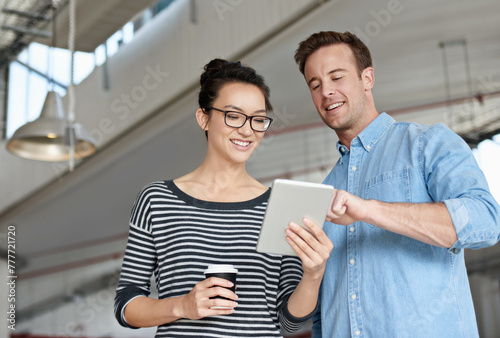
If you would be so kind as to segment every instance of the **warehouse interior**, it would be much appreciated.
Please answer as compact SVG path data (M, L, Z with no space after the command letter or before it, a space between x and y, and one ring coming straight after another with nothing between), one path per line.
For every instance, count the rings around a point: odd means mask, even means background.
M69 0L2 0L1 5L0 64L0 114L1 118L0 165L0 268L15 267L15 331L0 328L1 337L153 337L154 329L130 330L119 326L113 316L113 299L127 238L130 210L137 194L144 185L157 180L175 178L196 168L203 161L207 142L193 116L197 108L198 81L204 64L216 57L241 61L263 74L270 88L275 121L247 166L249 173L267 186L280 177L320 183L338 159L335 133L323 124L313 106L307 86L292 58L297 44L312 33L324 30L351 31L358 35L370 49L374 60L375 78L374 96L378 112L386 112L397 120L429 124L443 122L464 138L477 154L485 144L498 151L477 156L479 164L500 157L500 29L500 3L496 0L421 0L159 0L75 0L74 50L91 61L92 67L71 86L69 75L57 80L53 75L62 67L67 73L71 64L48 59L45 72L36 68L37 53L26 57L31 44L67 50L70 46L71 17ZM15 129L8 124L17 115L25 116L25 123L39 116L43 100L34 108L37 116L27 117L34 91L44 98L49 88L57 88L66 108L71 101L67 94L73 88L74 118L95 140L96 152L88 157L71 161L48 162L18 157L6 149ZM466 261L481 337L500 337L500 246L466 252ZM488 180L497 201L500 197L499 159ZM23 69L24 78L35 74L47 84L41 90L27 80L20 82L14 67ZM0 283L0 306L8 312L8 285ZM15 262L9 262L9 244L15 243ZM74 73L79 74L81 63L75 62ZM296 337L308 337L308 327ZM12 93L24 93L22 99Z

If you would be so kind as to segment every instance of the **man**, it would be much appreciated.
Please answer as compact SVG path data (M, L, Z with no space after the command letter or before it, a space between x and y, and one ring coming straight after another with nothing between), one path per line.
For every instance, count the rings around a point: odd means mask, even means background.
M337 148L341 157L323 183L332 185L336 188L327 221L325 231L335 246L328 261L320 295L320 308L313 321L313 337L373 337L378 338L399 337L479 337L462 249L487 247L497 243L500 235L499 206L490 193L484 176L465 142L441 123L431 126L396 122L390 115L377 113L372 93L374 74L369 50L356 36L348 32L321 32L312 35L300 44L294 56L308 85L315 106L322 119L338 136Z

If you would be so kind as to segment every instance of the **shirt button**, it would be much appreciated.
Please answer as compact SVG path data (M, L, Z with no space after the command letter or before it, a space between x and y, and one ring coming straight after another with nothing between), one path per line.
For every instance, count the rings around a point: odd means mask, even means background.
M351 294L351 299L354 300L357 298L355 294L353 294L352 296Z
M352 170L355 171L357 170L356 166L352 166Z
M355 260L354 259L350 259L350 263L352 266L355 262Z
M369 145L366 147L369 151L371 148L371 146Z
M354 230L354 226L351 226L349 229L350 232L354 232L355 228Z
M361 334L360 330L357 330L353 333L355 333L355 335L359 336Z

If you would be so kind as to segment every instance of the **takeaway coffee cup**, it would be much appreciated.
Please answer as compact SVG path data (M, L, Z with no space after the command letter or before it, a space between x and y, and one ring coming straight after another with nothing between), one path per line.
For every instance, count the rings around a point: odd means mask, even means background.
M225 279L231 281L233 284L232 288L226 287L234 292L235 292L236 288L236 278L238 271L233 265L225 264L217 264L213 265L209 265L207 269L204 272L205 278L216 277ZM212 307L212 309L216 308L219 309L223 309L226 307ZM218 296L213 298L219 298L224 299L226 298Z

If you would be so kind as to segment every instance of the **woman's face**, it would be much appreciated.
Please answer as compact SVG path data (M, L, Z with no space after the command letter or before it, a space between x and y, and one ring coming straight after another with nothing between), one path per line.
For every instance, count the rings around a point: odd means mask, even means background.
M249 118L241 128L228 127L225 122L225 113L212 109L210 112L211 115L207 123L205 128L208 132L208 152L233 163L245 163L262 140L264 133L255 131L251 128ZM220 89L218 97L213 103L212 107L225 111L232 111L242 113L248 116L266 116L266 109L264 93L255 85L235 82L226 84Z

